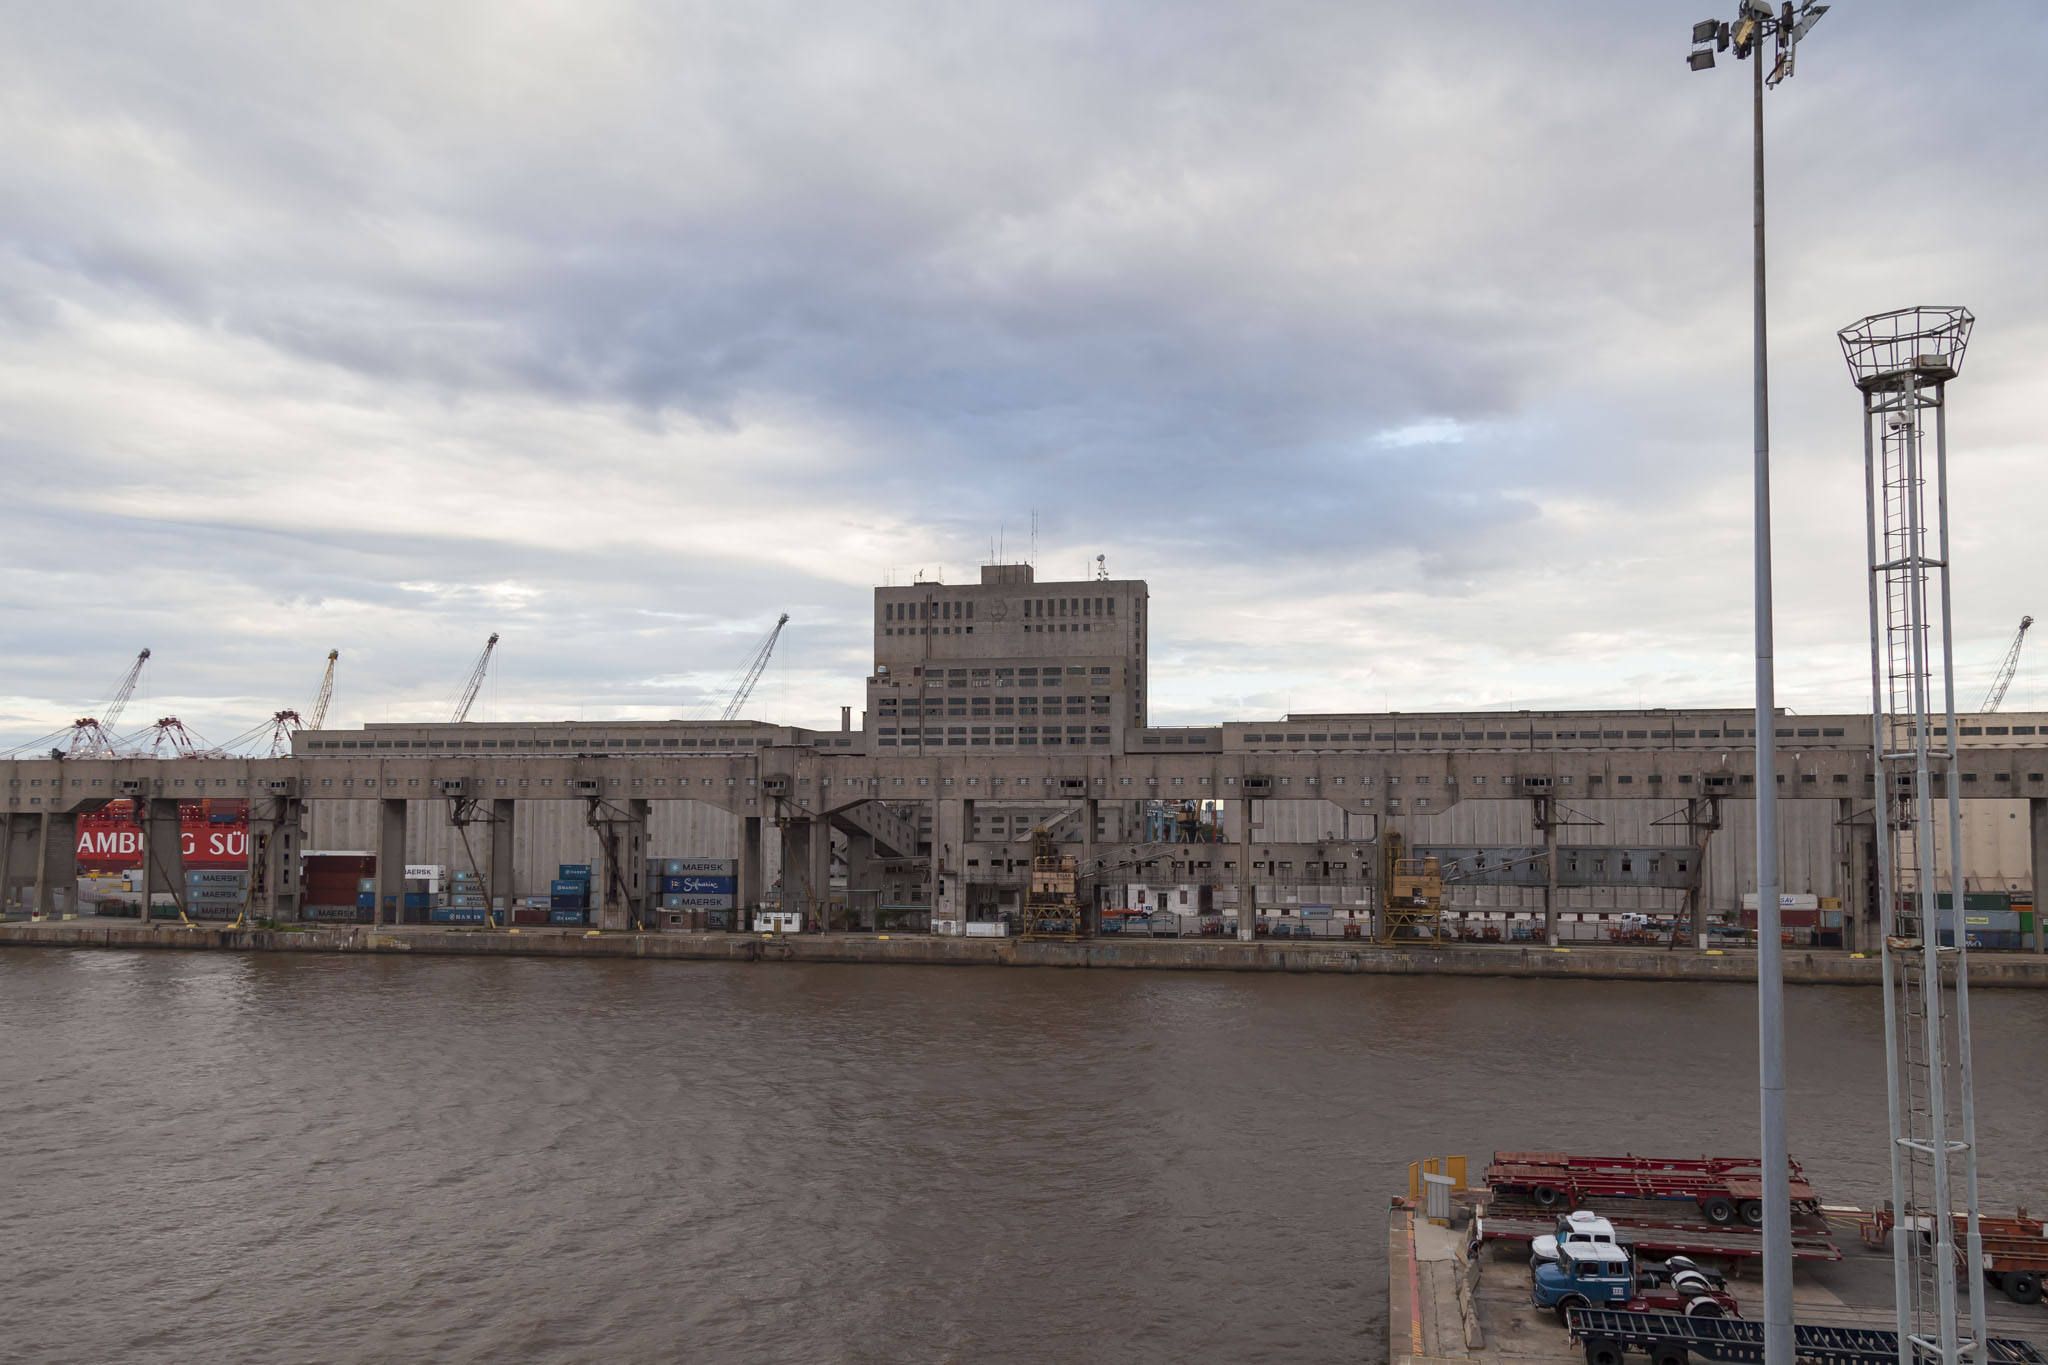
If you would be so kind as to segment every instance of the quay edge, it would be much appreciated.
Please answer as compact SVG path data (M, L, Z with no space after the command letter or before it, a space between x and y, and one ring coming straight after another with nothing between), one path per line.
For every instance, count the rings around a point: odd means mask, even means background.
M657 959L702 961L1039 967L1123 970L1283 972L1370 975L1732 982L1755 981L1755 954L1609 946L1568 949L1481 945L1382 947L1339 940L1325 944L1156 939L1059 941L957 938L917 935L804 935L528 932L352 927L299 930L167 926L143 927L130 921L70 920L0 924L0 946L191 951L255 951ZM1880 981L1878 959L1828 951L1793 952L1784 955L1785 979L1795 985L1877 985ZM2016 953L1972 954L1971 983L1978 988L2048 988L2048 956Z

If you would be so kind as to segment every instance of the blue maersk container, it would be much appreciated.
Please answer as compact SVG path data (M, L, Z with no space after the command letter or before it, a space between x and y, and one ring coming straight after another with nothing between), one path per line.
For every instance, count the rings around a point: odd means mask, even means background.
M587 917L586 912L580 909L562 909L558 908L550 910L549 919L550 924L562 924L566 925L587 923Z
M662 894L733 895L736 891L736 878L728 876L679 875L662 877Z
M587 881L592 877L592 865L558 865L558 877L565 879L580 878Z
M588 896L590 887L588 882L572 879L558 879L550 882L550 896Z
M462 908L449 907L431 910L429 921L439 923L483 923L485 919L485 911L480 908Z

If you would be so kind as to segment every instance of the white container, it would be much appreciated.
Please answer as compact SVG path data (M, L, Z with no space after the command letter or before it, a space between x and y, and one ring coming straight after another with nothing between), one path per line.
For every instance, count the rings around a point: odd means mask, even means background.
M969 921L964 923L965 937L998 938L1007 936L1007 925L1000 921Z

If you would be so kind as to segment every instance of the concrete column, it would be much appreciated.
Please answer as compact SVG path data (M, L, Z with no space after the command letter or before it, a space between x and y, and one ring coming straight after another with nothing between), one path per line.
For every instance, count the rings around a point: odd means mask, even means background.
M39 838L42 822L40 815L24 813L8 813L0 816L0 908L26 908L36 902L30 899L41 859Z
M407 862L407 801L403 798L386 798L379 801L379 833L376 855L374 906L372 924L381 926L395 921L403 904L405 867Z
M735 916L739 927L744 928L751 924L752 912L762 900L762 822L760 816L744 816L741 821L741 846L738 859L738 872Z
M643 927L646 889L647 826L652 804L643 798L625 801L623 810L613 808L597 821L602 865L598 872L598 928L621 931Z
M809 820L787 819L780 825L779 832L782 893L779 908L784 912L809 914L811 905L811 895L807 884L810 873L809 851L811 828Z
M809 911L813 928L823 932L830 931L832 909L830 879L832 833L829 820L823 817L815 817L810 822L810 838L807 852L812 905Z
M2033 948L2037 954L2048 950L2048 925L2043 924L2048 919L2048 898L2043 895L2044 877L2048 877L2048 798L2029 798L2029 824L2034 912Z
M43 813L40 822L36 890L34 908L46 917L77 912L77 816L75 812L52 812ZM182 882L182 858L179 877Z
M1238 936L1240 941L1251 942L1256 938L1255 928L1257 911L1255 886L1251 859L1254 801L1245 797L1238 803L1240 807Z
M502 913L493 909L492 913L498 924L509 925L512 921L512 906L516 892L514 884L514 856L516 832L517 800L493 798L490 837L488 883L486 890L487 906L498 900L504 901Z
M1558 863L1559 849L1554 798L1538 797L1536 802L1544 836L1546 854L1545 858L1546 878L1543 902L1546 944L1554 947L1559 945L1558 914Z
M1100 934L1100 911L1097 887L1100 869L1095 866L1099 802L1091 797L1083 802L1081 853L1077 865L1076 893L1080 903L1082 932L1092 938Z
M166 893L172 896L182 911L187 905L183 848L183 832L176 798L152 797L137 799L142 813L138 819L142 835L144 924L148 923L148 906L152 894Z
M870 900L879 903L879 892L871 898L863 893L880 888L881 880L874 836L855 827L840 830L844 843L844 855L848 870L845 927L849 929L860 928L859 907Z
M931 856L935 893L932 912L934 920L962 920L965 916L963 887L966 801L958 798L937 798L934 802Z
M299 843L302 803L294 797L251 798L247 855L249 895L248 912L252 917L291 921L299 918Z

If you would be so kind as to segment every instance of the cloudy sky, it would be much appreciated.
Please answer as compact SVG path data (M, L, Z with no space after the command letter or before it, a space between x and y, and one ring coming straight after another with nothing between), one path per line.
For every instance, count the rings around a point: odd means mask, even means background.
M1692 8L1631 0L1384 5L1351 0L969 3L116 4L27 0L0 13L0 748L98 708L138 648L155 651L131 722L173 712L216 741L312 696L328 648L343 652L332 722L441 718L487 633L501 631L500 662L476 716L555 719L694 714L783 610L793 618L749 715L828 725L865 675L871 587L923 573L968 580L998 546L1050 578L1080 576L1097 554L1153 591L1154 716L1167 723L1333 709L1747 703L1750 667L1748 67L1685 70ZM2041 612L2048 275L2042 268L2048 10L2030 0L1958 5L1838 0L1770 104L1781 702L1806 711L1861 708L1867 698L1859 411L1832 333L1863 314L1920 302L1969 304L1981 320L1952 408L1959 670L1973 707L2022 611ZM2048 705L2048 641L2007 704Z

